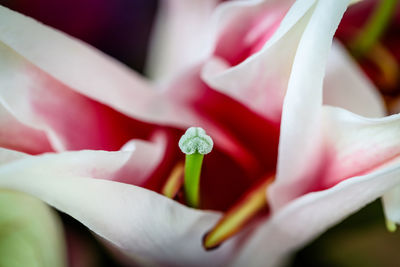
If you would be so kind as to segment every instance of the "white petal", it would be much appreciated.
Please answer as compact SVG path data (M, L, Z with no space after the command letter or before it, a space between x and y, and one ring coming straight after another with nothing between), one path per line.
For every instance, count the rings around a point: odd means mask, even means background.
M112 179L116 172L120 170L131 158L133 154L130 152L123 152L119 151L115 152L101 151L83 150L81 151L71 151L58 154L54 153L48 153L37 156L26 156L19 154L15 154L11 163L2 165L3 168L7 168L11 164L20 164L17 162L28 162L32 165L24 165L28 168L39 173L44 173L48 170L64 175L75 175L88 176L101 179ZM36 161L43 163L43 169L34 166ZM1 148L0 149L1 154L9 154L11 151Z
M210 38L209 24L211 15L219 0L167 0L161 1L154 30L149 54L150 56L147 68L150 76L158 82L164 82L204 59L207 53L206 47L209 46Z
M289 253L315 238L330 227L342 220L350 214L355 212L367 204L378 198L385 192L400 182L400 168L398 165L363 176L352 178L342 182L334 187L324 191L307 194L293 201L275 214L271 219L255 231L251 240L245 245L243 253L239 254L234 266L275 266L287 257Z
M202 246L202 236L212 227L219 217L217 213L199 211L185 207L173 201L154 192L138 187L111 181L80 176L80 174L91 174L87 171L75 170L66 170L65 166L70 167L79 165L79 160L91 162L89 155L84 155L72 158L67 153L32 157L14 162L0 167L0 186L22 191L33 195L62 211L74 217L100 236L116 246L129 257L142 263L181 266L187 266L222 265L233 248L232 242L213 252L206 252ZM117 161L107 156L100 154L96 156L113 161ZM96 176L101 175L96 172Z
M86 176L101 179L116 180L114 181L125 182L131 184L140 185L146 181L159 165L165 152L166 145L166 141L164 137L159 135L153 142L138 140L133 140L129 143L135 145L135 150L110 152L106 151L94 150L68 151L60 154L50 153L46 153L39 156L32 156L22 153L4 148L0 148L0 165L7 166L7 163L14 162L21 159L39 157L44 165L43 169L38 171L44 172L51 170L58 174L69 175Z
M283 205L288 201L305 193L311 182L314 174L318 171L324 149L322 138L322 88L326 65L334 33L348 5L348 0L330 1L317 1L309 13L310 17L297 48L283 107L276 182L270 187L270 199L272 207L276 208ZM292 9L301 9L302 1L297 1ZM297 187L287 191L287 187L296 183Z
M370 117L381 117L386 114L383 100L375 87L372 83L350 57L343 46L339 42L334 42L332 48L328 61L325 79L324 82L324 90L323 95L325 104L344 108L360 115Z
M17 160L30 156L27 154L23 153L13 150L8 149L0 148L0 165L1 165Z
M391 189L386 192L385 193L382 199L383 201L384 210L386 218L395 223L400 224L400 185L396 185Z

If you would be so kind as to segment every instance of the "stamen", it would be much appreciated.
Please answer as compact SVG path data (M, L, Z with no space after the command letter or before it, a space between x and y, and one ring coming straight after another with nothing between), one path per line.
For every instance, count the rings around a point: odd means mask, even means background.
M396 9L397 0L381 0L378 4L374 11L359 34L356 36L351 45L351 50L354 56L361 57L367 53L374 46L381 36L386 28Z
M240 231L244 226L262 210L268 207L266 195L266 191L268 187L274 179L274 176L270 176L254 187L249 191L229 210L226 213L223 217L212 230L208 232L203 240L203 245L206 250L209 250L219 246L223 242Z
M176 164L167 180L162 189L162 194L169 198L174 199L177 194L181 188L183 183L184 163L180 162Z
M204 155L210 153L213 147L213 142L210 136L206 135L205 131L199 127L190 127L181 138L179 141L179 146L182 152L186 154L185 163L184 187L185 191L185 195L188 205L192 207L198 207L200 203L199 190L201 169Z
M378 82L381 87L390 88L396 88L397 83L399 78L400 70L399 64L397 63L396 59L383 45L378 42L372 47L370 52L365 56L370 60L376 65L380 72L380 76L379 77Z

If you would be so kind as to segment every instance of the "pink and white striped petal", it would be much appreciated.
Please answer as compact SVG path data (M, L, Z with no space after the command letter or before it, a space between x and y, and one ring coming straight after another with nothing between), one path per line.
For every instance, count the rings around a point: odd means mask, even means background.
M186 126L190 117L188 112L170 97L165 97L166 92L157 90L148 81L126 67L107 56L80 41L27 17L0 6L0 41L2 50L8 49L7 53L16 54L24 64L16 63L19 75L28 76L35 75L39 72L44 74L39 76L48 86L63 87L88 97L111 108L140 120L166 125ZM47 76L45 80L42 76Z
M203 69L203 78L211 87L232 97L268 119L279 122L282 110L282 105L298 43L312 9L312 1L303 2L288 11L293 1L233 1L221 6L216 12L216 27L221 29L219 33L221 39L216 41L214 55L211 59L207 61ZM222 48L226 45L236 49L230 52ZM230 41L221 37L227 35L234 39ZM242 46L236 45L243 42ZM241 25L245 22L249 24Z

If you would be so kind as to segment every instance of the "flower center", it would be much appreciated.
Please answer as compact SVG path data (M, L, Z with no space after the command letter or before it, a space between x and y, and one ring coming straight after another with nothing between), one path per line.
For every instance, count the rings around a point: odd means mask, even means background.
M205 131L199 127L190 127L179 140L179 146L182 152L186 154L185 164L178 162L172 171L162 190L163 194L171 198L175 198L183 185L184 188L185 202L189 207L200 208L200 181L201 171L204 155L212 151L213 142L210 136L206 135ZM268 205L266 195L267 187L271 184L274 179L274 175L268 175L263 178L240 198L224 215L216 225L204 236L203 245L206 250L210 250L217 247L223 242L240 231L255 217L263 210L268 210Z

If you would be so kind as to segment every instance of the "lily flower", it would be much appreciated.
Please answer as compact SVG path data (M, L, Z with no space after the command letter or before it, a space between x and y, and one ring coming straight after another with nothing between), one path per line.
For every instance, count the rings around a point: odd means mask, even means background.
M0 187L21 191L34 196L77 219L128 260L138 265L209 266L275 266L283 262L289 254L350 214L385 194L386 214L392 222L400 222L396 194L400 181L398 116L385 117L382 102L374 88L350 59L339 43L332 44L333 35L350 0L236 1L219 4L215 0L165 1L162 5L150 61L151 82L78 40L6 8L0 7L0 43L1 157L7 157L17 150L26 153L23 157L0 166ZM200 126L213 138L214 150L204 158L200 184L200 205L196 208L187 207L185 201L171 199L161 194L164 187L181 167L184 158L178 147L179 137L191 126ZM264 212L251 211L251 218L231 235L217 248L206 250L202 239L230 218L254 197L257 191L257 203Z

